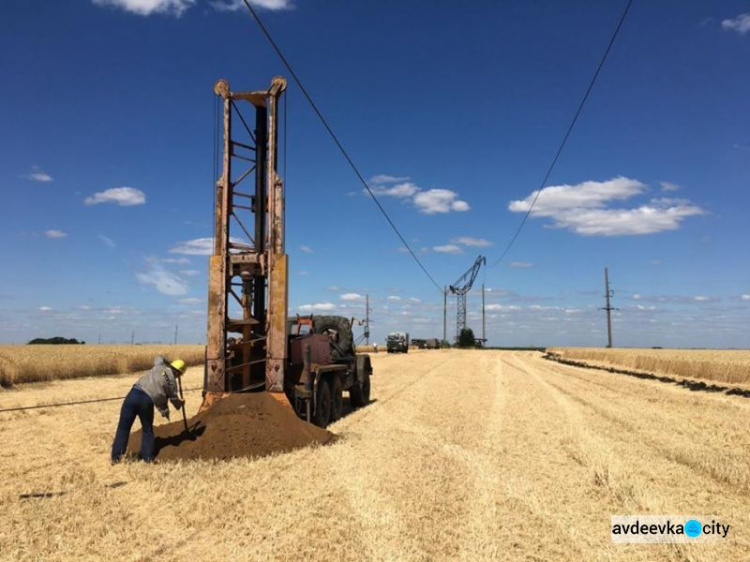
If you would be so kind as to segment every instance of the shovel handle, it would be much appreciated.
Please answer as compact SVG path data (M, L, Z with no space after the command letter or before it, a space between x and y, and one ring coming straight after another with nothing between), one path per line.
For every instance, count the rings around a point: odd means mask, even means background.
M178 391L179 391L180 399L182 402L182 406L181 408L184 426L185 431L187 432L189 431L188 426L185 409L185 403L182 385L181 381L181 377L177 377Z

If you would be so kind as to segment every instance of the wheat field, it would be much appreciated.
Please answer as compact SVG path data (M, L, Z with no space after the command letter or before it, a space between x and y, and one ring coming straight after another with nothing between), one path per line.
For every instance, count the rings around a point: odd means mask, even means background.
M750 385L750 350L693 350L671 349L643 349L629 348L617 349L595 348L548 348L547 351L567 359L579 360L596 365L615 366L664 375L673 375L686 378L720 382L746 386Z
M117 401L91 405L0 413L0 560L242 560L379 561L485 560L538 561L740 561L750 559L750 399L690 390L678 386L552 363L533 352L439 350L425 354L373 354L372 405L350 413L329 428L341 437L336 443L267 458L110 466L108 456L120 405ZM608 531L611 514L710 514L733 526L727 541L700 545L612 545ZM135 376L57 381L0 391L0 409L58 401L125 395ZM196 367L186 373L186 388L199 387L203 369ZM190 416L199 408L200 392L185 392ZM21 494L53 494L24 500Z
M17 384L133 372L147 369L152 366L155 355L164 355L170 359L181 358L189 365L201 364L204 360L204 347L200 345L137 345L133 346L121 345L1 345L0 350L0 386L7 387Z

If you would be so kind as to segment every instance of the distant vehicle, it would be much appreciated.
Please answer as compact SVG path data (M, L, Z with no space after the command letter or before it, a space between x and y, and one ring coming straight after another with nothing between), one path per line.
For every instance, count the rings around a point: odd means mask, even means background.
M418 349L425 349L427 344L427 340L425 339L421 339L413 338L410 343L410 345L417 348Z
M409 334L405 332L391 332L387 338L387 353L398 352L408 353L409 345Z
M434 338L430 338L426 340L426 349L436 349L440 348L440 342L438 339Z

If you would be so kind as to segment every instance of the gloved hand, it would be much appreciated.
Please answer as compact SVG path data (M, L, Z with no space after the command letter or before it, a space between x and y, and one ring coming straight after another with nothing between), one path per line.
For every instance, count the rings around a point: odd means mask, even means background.
M180 410L185 407L185 402L184 400L176 399L173 402L173 407L174 405L175 409Z
M161 415L168 420L169 420L169 412L168 408L164 408L159 410Z

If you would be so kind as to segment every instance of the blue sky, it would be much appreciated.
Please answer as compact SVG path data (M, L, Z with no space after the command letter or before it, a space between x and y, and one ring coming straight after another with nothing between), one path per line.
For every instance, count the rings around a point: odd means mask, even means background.
M439 285L453 283L481 253L489 259L469 297L469 325L480 333L479 285L487 285L487 335L492 345L601 345L606 343L602 270L608 266L615 295L614 339L621 346L750 347L750 267L747 252L750 162L750 74L750 2L650 2L636 0L580 120L516 244L503 261L493 267L522 218L586 88L625 3L592 1L358 2L307 0L256 0L263 19L388 212ZM244 9L234 9L234 0L6 0L0 7L1 130L0 177L5 204L0 209L0 342L23 342L33 337L61 335L97 342L150 341L172 341L176 324L181 342L204 342L207 262L204 239L212 237L213 82L225 77L235 89L261 89L285 70ZM291 263L290 310L364 317L364 295L370 294L373 340L382 342L387 332L403 328L416 337L442 336L442 295L413 262L354 176L294 84L288 94L287 247ZM455 331L455 301L449 299L448 336Z

